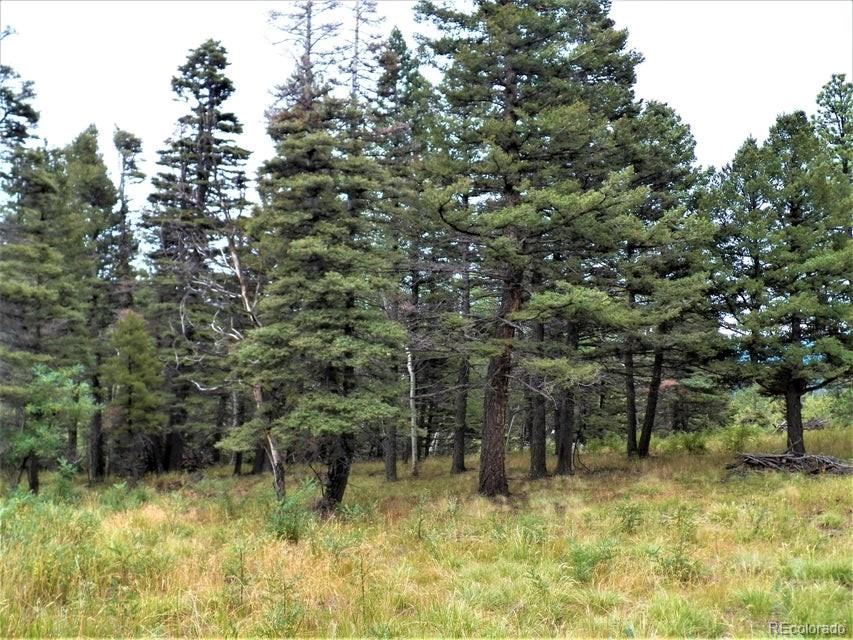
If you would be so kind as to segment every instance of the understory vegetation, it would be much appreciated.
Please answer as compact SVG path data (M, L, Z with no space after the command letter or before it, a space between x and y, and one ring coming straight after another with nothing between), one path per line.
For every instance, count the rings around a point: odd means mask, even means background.
M507 460L512 498L492 500L476 496L476 472L446 476L447 458L424 460L418 477L385 484L381 462L356 463L346 498L335 517L321 518L310 506L317 493L310 468L294 469L297 482L283 503L276 502L263 476L232 476L228 467L209 468L202 477L170 472L132 487L123 482L87 488L80 479L47 473L40 496L17 492L0 499L0 636L502 636L573 635L603 637L768 635L768 621L853 626L850 481L842 477L766 473L728 476L729 446L717 433L706 440L703 454L669 453L673 438L660 438L649 459L628 461L620 451L581 454L586 469L573 476L529 481L526 454L512 453ZM850 431L834 428L808 434L811 450L848 459L853 453ZM775 451L785 446L785 435L764 432L754 437L757 448Z

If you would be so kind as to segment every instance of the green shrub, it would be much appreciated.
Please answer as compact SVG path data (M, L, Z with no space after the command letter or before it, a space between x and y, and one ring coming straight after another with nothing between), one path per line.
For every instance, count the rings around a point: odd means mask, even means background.
M587 544L573 543L569 552L572 570L572 576L580 582L588 582L592 580L596 568L612 559L615 555L615 545L610 539Z
M586 444L586 451L590 453L616 453L625 451L625 442L624 438L620 433L608 432L597 437L589 439Z
M635 533L643 522L645 518L645 507L641 504L633 502L626 502L616 507L616 515L619 521L618 531L630 534Z
M130 488L127 482L123 481L118 483L114 483L101 494L100 501L102 506L111 511L119 511L131 509L142 505L150 500L151 496L150 490L143 486L139 486Z
M746 423L736 422L729 426L718 430L717 435L723 451L728 452L743 452L759 437L766 431L754 423Z
M294 543L298 542L307 532L316 517L307 503L313 497L316 491L316 483L311 479L302 481L296 490L288 495L274 506L270 519L269 525L272 532L278 538Z
M54 481L49 487L48 494L51 499L55 501L70 504L75 503L80 499L80 494L73 482L77 471L76 466L68 462L64 458L59 460L58 467Z
M694 455L698 455L706 452L708 436L706 432L700 431L694 432L681 432L672 434L665 438L660 438L657 449L663 453L672 454L687 452Z

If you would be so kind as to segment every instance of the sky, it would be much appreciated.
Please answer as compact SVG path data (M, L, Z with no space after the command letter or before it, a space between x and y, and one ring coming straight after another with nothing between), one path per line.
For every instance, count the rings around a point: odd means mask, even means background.
M229 74L237 89L227 105L245 125L240 144L253 151L251 171L274 153L266 134L264 112L272 102L271 89L289 76L293 58L266 19L271 9L281 10L286 2L252 1L56 1L0 0L0 27L12 26L17 34L1 41L0 60L36 85L35 107L42 113L37 133L51 145L65 145L92 122L98 127L105 160L114 174L119 163L110 138L116 125L143 138L145 172L155 172L156 152L172 133L183 106L174 101L169 82L189 50L210 37L221 41L229 52ZM798 109L813 112L815 95L834 72L853 77L853 0L614 0L611 15L618 27L629 29L629 46L643 54L645 61L637 69L636 96L669 103L691 127L697 142L698 162L719 167L727 163L747 136L763 139L778 114ZM385 32L397 25L412 45L415 34L426 28L414 21L413 2L406 0L379 0Z

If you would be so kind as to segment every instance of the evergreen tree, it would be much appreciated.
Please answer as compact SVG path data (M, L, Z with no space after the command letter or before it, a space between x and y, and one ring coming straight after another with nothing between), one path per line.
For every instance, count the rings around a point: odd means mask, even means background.
M425 1L418 4L420 15L432 19L443 36L429 43L435 57L447 61L442 89L447 108L466 127L454 131L450 146L466 164L456 167L462 179L430 196L443 223L475 240L485 248L483 269L492 276L491 288L497 299L486 379L481 453L479 491L487 496L508 493L504 461L512 357L516 335L514 316L525 306L525 284L533 262L551 252L544 243L554 241L554 230L573 228L581 218L614 213L624 205L625 178L615 175L591 189L555 168L568 165L589 142L589 134L604 127L592 119L592 106L606 112L617 104L619 80L625 74L633 81L633 57L623 51L625 34L613 31L603 3L479 2L470 13ZM611 91L588 92L585 78L593 83L597 73L607 85L612 64L619 66ZM460 207L464 183L472 207ZM583 41L584 57L568 54Z
M830 80L822 89L817 98L818 112L813 120L818 135L840 164L842 173L849 176L853 162L853 83L847 82L845 74L834 74Z
M268 439L310 447L326 466L320 510L331 510L341 501L347 484L358 435L392 417L396 413L382 382L400 335L395 324L386 319L379 306L378 293L386 289L387 258L379 244L374 210L379 174L376 162L364 154L362 144L346 113L347 103L334 97L311 61L309 45L316 40L309 28L302 32L303 57L270 120L270 132L277 145L277 156L264 165L260 187L263 205L251 223L265 260L270 266L267 298L262 303L263 326L254 330L240 350L246 377L279 403L254 423Z
M11 458L18 469L18 481L23 471L27 469L29 490L36 494L39 490L39 470L42 465L59 459L64 450L63 445L69 432L75 432L89 420L94 409L94 402L86 382L79 382L82 372L82 367L54 370L42 365L34 367L32 379L27 390L27 399L20 427L0 420L0 456Z
M717 176L714 213L720 231L716 241L718 292L716 300L723 324L736 349L736 374L740 379L759 384L766 393L785 398L789 452L805 453L801 407L802 394L850 377L852 348L849 324L850 293L849 274L853 268L851 246L845 232L849 222L850 184L830 158L815 131L802 111L778 117L764 146L747 139L730 165Z
M155 343L148 331L143 317L132 310L123 310L109 332L108 343L112 355L105 360L100 372L104 385L111 392L107 408L106 432L108 443L110 471L137 479L150 465L150 458L157 455L156 443L163 427L162 366L159 361Z
M97 145L97 129L92 125L82 132L63 152L63 176L60 196L71 222L69 228L72 233L66 237L62 251L66 269L72 272L76 283L76 297L84 302L86 317L86 331L79 336L76 361L85 366L95 398L102 401L97 371L103 359L103 333L114 320L116 312L111 293L113 288L111 273L114 264L115 244L121 225L120 213L114 210L117 198L115 189L109 178ZM90 474L93 479L100 479L102 463L98 457L98 430L101 419L99 407L94 416L90 432L89 453ZM77 462L77 432L69 432L67 459L71 462Z
M149 254L154 270L154 283L157 299L153 311L157 319L159 345L169 363L165 373L167 389L170 395L167 426L161 457L163 468L174 469L182 466L188 437L194 436L199 442L209 442L209 426L205 418L215 412L207 405L219 400L220 393L206 393L222 384L222 352L216 329L217 306L221 305L221 276L211 268L221 250L215 243L221 239L221 227L224 216L242 201L245 179L243 167L249 153L235 144L233 138L242 132L242 127L235 115L224 110L224 104L234 91L233 82L223 73L228 64L225 50L218 41L208 40L192 51L171 82L177 99L188 104L190 112L178 119L178 133L160 153L159 163L164 169L152 180L155 191L149 198L152 206L143 216L143 225L152 231L154 248ZM195 410L199 415L192 430L188 425L190 414Z

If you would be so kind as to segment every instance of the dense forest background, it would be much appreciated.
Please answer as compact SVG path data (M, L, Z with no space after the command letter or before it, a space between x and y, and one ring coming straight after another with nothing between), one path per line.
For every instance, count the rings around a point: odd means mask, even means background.
M91 126L61 149L39 144L33 86L7 66L0 67L0 173L4 194L0 224L0 461L12 480L38 492L40 468L86 473L91 482L228 463L236 473L271 473L276 495L285 496L288 466L309 464L323 492L318 508L329 512L342 501L354 459L382 458L388 482L404 463L415 476L424 457L450 454L449 474L466 472L465 454L479 451L479 493L507 495L506 451L526 449L531 478L572 474L583 447L617 440L628 457L647 457L654 434L677 432L689 448L711 429L726 429L736 446L755 429L783 427L791 453L806 453L804 400L815 425L853 421L850 275L853 271L853 87L842 74L832 76L807 111L781 114L763 142L749 138L719 172L697 166L691 130L668 105L634 98L635 68L641 59L609 18L606 0L479 1L468 11L424 0L416 11L442 35L410 50L398 30L379 40L375 1L349 2L347 23L333 22L336 2L304 0L271 17L298 63L266 112L276 152L253 177L244 170L251 151L235 144L241 123L227 108L233 91L225 48L212 39L191 50L170 83L185 112L157 152L159 169L146 202L130 199L130 187L144 179L138 165L150 142L117 128L113 139L122 161L117 185L110 180ZM440 80L432 85L422 71L425 64L438 68Z

